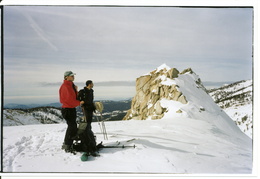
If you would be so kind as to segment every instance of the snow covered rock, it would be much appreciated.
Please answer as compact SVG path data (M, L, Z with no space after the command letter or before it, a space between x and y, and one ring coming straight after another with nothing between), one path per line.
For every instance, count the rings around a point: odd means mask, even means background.
M182 117L186 117L197 120L202 120L214 124L216 130L224 131L232 135L240 135L241 131L236 125L234 121L219 107L208 93L206 89L203 85L198 75L197 75L189 68L180 73L179 73L177 69L168 67L168 66L164 64L159 67L150 73L136 79L136 94L132 101L131 108L123 119L126 120L135 119L140 120L159 119L166 118L177 119Z
M169 112L169 109L167 107L163 107L160 101L163 99L167 99L167 100L180 102L182 104L187 104L188 102L185 96L179 89L179 84L178 86L176 79L180 76L190 74L193 80L191 81L196 87L200 88L205 91L206 89L202 84L198 76L193 72L191 68L186 69L181 73L175 68L171 68L166 65L167 64L163 64L150 73L140 77L136 79L136 94L132 101L131 109L128 112L124 119L125 120L133 119L144 120L149 118L154 119L161 119L165 113ZM176 112L180 114L181 109L177 109Z
M179 91L174 78L178 78L179 72L177 69L168 67L168 66L164 64L159 67L153 71L146 75L140 77L136 79L136 94L132 101L131 109L128 112L124 119L125 120L136 118L134 119L144 120L150 117L153 119L161 119L164 115L167 109L162 107L160 100L164 98L170 100L178 101L185 105L187 102L184 95Z

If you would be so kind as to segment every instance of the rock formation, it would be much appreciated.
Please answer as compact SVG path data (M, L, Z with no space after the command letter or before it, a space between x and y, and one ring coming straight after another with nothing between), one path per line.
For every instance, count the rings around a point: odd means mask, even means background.
M132 101L131 108L127 113L123 120L135 119L140 120L144 120L150 117L153 119L161 119L167 111L167 109L161 106L160 101L162 99L177 101L183 104L187 103L185 96L178 90L178 86L173 79L177 79L180 74L189 73L193 73L193 71L189 68L180 73L176 68L171 68L164 64L155 70L146 75L140 77L136 79L136 94ZM181 113L181 110L177 110L176 113ZM200 84L200 80L198 80L198 84Z

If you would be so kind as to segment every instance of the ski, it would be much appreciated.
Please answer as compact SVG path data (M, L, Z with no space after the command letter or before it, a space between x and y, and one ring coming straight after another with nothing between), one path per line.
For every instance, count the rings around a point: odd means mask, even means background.
M89 155L95 157L100 157L100 154L97 152L92 152L94 153L90 153Z
M98 149L105 148L135 148L136 146L135 145L131 146L127 145L119 145L120 143L119 141L118 145L111 146L113 145L109 146L111 145L105 146L103 145L102 142L98 144L97 147Z
M115 145L111 145L105 146L101 143L103 142L101 142L96 146L98 150L102 148L134 148L137 146L133 145L134 146L126 145L119 145L122 144L118 141L114 142L117 144ZM90 153L84 152L81 156L81 161L87 161L90 156L97 157L98 157L101 155L97 152Z
M136 140L135 138L131 139L126 141L126 142L130 142Z
M135 145L131 146L127 146L123 145L120 146L120 145L116 146L103 146L100 148L135 148L136 146Z

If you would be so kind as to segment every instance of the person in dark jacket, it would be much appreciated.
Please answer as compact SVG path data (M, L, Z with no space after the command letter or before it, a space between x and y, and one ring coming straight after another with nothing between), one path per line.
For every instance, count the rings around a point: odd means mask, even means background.
M92 129L91 125L93 116L93 113L96 109L94 102L94 90L92 89L94 85L92 81L91 80L87 80L89 81L86 81L86 86L78 92L78 100L83 101L85 102L83 103L85 104L81 105L87 124L87 125L84 132L83 133L80 137L82 141L83 149L86 152L90 154L88 155L95 156L99 156L98 152L97 151L96 143L94 134L91 129Z
M93 113L96 109L94 103L94 90L92 89L94 85L92 81L91 80L87 80L89 81L86 81L86 85L83 90L82 88L79 92L78 97L78 98L80 101L84 101L84 104L82 105L83 111L87 121L87 128L91 129L91 125L93 116Z
M64 142L62 146L62 150L63 149L67 152L72 152L73 137L75 137L77 133L77 125L76 120L77 116L76 111L76 107L85 103L82 101L77 100L77 96L78 92L77 90L77 86L75 86L73 82L74 80L74 76L75 74L71 71L66 71L64 74L64 81L59 90L60 103L62 103L62 115L63 117L66 121L68 126L65 135Z

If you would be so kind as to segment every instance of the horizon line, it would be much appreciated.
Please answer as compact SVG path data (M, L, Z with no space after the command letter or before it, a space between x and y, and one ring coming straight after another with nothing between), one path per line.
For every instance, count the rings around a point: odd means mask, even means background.
M131 86L135 86L136 81L99 81L97 82L93 81L94 85L99 86ZM203 82L202 80L202 84L205 86L217 86L221 85L234 83L242 81L245 81L243 80L240 80L236 81L205 81ZM48 86L60 86L62 84L62 80L61 82L42 82L38 83L39 85L43 87ZM87 82L73 82L77 84L81 83L85 84ZM251 79L246 79L249 80Z

